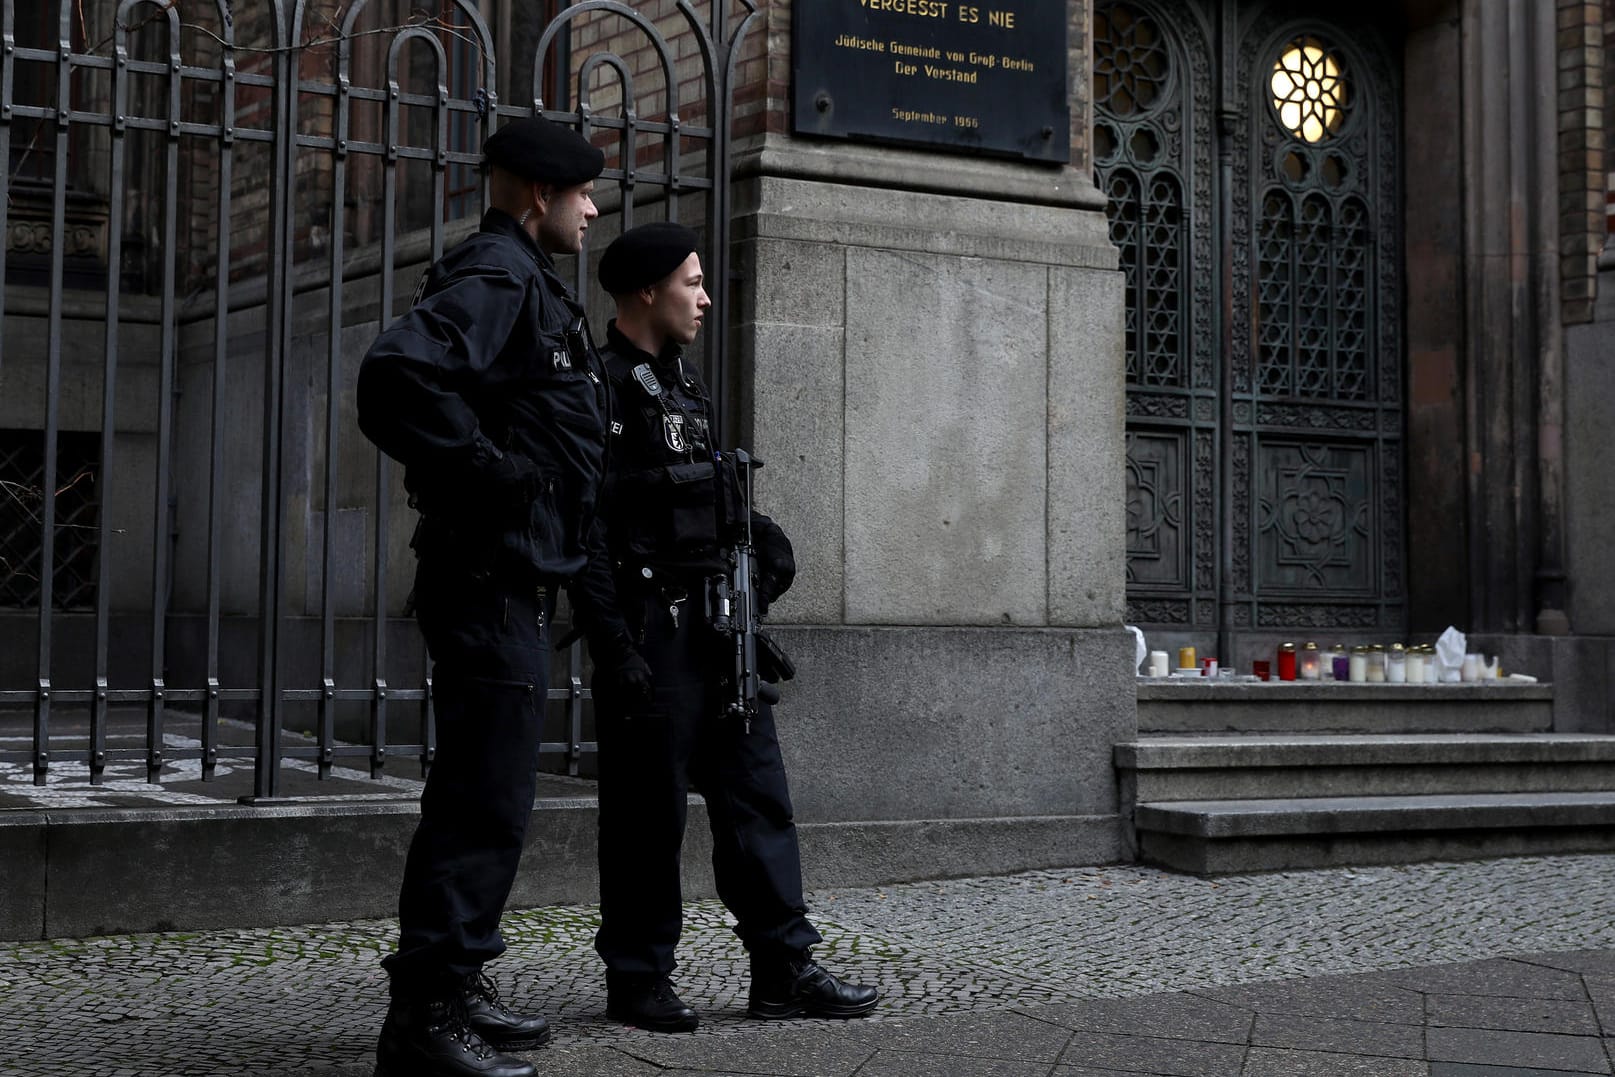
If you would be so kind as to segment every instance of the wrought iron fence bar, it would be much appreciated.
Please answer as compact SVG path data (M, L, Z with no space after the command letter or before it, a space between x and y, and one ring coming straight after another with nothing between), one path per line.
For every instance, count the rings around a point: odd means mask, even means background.
M584 741L580 742L558 742L549 741L540 743L539 750L542 755L564 755L570 758L575 754L579 756L586 754L597 752L598 748L597 742ZM577 770L569 770L570 776L577 776Z
M108 703L115 705L144 705L150 702L151 688L122 689L109 687L106 694ZM36 703L37 689L0 690L0 710L30 708ZM211 692L208 688L166 689L165 696L170 703L207 703ZM52 693L55 701L64 704L88 704L92 702L98 689L61 689ZM231 689L221 688L216 692L219 702L253 703L259 699L259 691L248 688ZM399 697L420 698L420 689L398 692ZM361 693L361 698L368 698L368 690L355 690Z
M567 688L562 693L567 702L567 707L570 741L567 754L569 775L577 776L580 771L583 718L583 700L585 695L582 677L582 644L575 643L569 649L569 680ZM549 693L553 699L554 690Z
M445 216L447 209L447 170L450 158L449 135L449 111L447 107L450 99L447 81L448 61L440 43L434 37L434 56L438 62L437 73L438 81L436 102L432 102L436 143L432 171L432 205L435 209L432 215L431 231L432 235L431 257L434 263L444 254Z
M301 761L310 760L320 763L323 769L329 771L331 764L340 759L362 760L368 758L371 753L370 747L363 745L351 745L347 746L334 746L329 749L305 746L293 746L283 748L282 755L284 759Z
M276 138L271 183L283 193L271 200L270 255L268 278L268 315L264 405L264 445L261 498L259 695L256 722L257 750L253 800L273 800L280 794L279 739L281 717L279 681L283 553L281 547L284 507L281 451L285 418L283 393L286 359L292 337L293 231L290 220L290 197L296 186L293 138ZM296 52L277 52L274 61L277 85L273 99L275 131L289 134L298 128L293 78ZM287 33L277 5L277 36Z
M709 126L689 126L681 122L679 126L681 134L688 138L703 141L711 141L716 135L715 129ZM591 117L591 126L604 130L621 130L627 122L624 118L618 117L596 115ZM635 124L643 131L659 134L667 134L672 125L668 121L638 119ZM577 117L577 111L546 110L543 116L556 122L574 122Z
M110 127L118 123L117 117L106 112L70 110L68 120L75 125ZM207 138L218 138L227 131L218 124L186 120L179 122L179 134ZM173 129L172 121L144 117L126 116L120 121L127 129L166 132ZM50 107L17 104L12 107L14 117L26 119L55 119L60 115L59 110ZM277 138L276 132L252 128L238 128L228 132L232 138L245 141L274 142ZM335 142L331 137L312 134L300 134L297 138L297 148L330 150ZM480 152L450 151L450 162L464 164L481 164ZM371 142L352 142L348 147L350 152L384 153L387 147ZM406 149L418 150L417 155L427 160L433 151L412 147L399 147L401 152Z
M152 693L148 711L148 781L158 782L163 762L165 712L166 628L174 521L170 495L172 482L173 414L175 396L178 193L182 77L181 73L179 11L171 6L166 10L169 21L168 108L169 126L165 152L162 254L162 326L160 335L157 438L153 522L151 682ZM125 0L121 14L132 8L137 0Z
M222 64L224 76L221 116L223 130L219 147L219 187L216 228L215 265L214 354L212 368L212 409L209 440L208 546L205 590L206 614L206 695L201 735L204 782L214 779L221 697L219 640L221 616L223 504L225 485L224 439L229 365L229 327L230 253L233 239L231 205L233 182L235 110L237 82L233 49L233 26L226 25ZM169 699L178 701L180 693L172 692Z
M379 267L381 308L379 312L380 325L384 327L392 323L396 303L394 279L396 271L397 245L396 230L397 192L397 164L394 158L387 156L382 163L383 172L381 257ZM371 776L379 779L385 772L387 738L387 707L390 691L378 648L378 661L374 670L370 712ZM384 136L389 143L397 138L398 108L395 100L388 100L383 112ZM377 484L379 497L385 498L388 472L385 456L378 452ZM378 520L377 539L378 553L385 545L385 515ZM382 610L383 581L378 560L377 583L378 610ZM384 634L384 622L377 627L378 635ZM436 247L437 239L433 236L432 247Z
M38 625L37 693L34 729L35 747L34 784L42 787L46 782L52 695L52 653L57 469L65 259L65 244L55 241L51 246L46 385L40 525L40 601ZM71 14L65 3L60 11L57 68L58 114L56 120L52 210L57 235L65 218L69 140L68 116L71 106Z
M386 156L396 148L382 143L359 140L349 140L341 150L348 154L359 154L371 156ZM480 152L449 150L445 156L446 163L480 167L482 158ZM411 147L397 146L397 156L425 160L435 160L437 152L426 147ZM299 143L300 148L316 149L330 151L334 148L334 141L329 138L315 136L302 139Z
M335 566L336 502L342 362L342 316L344 293L345 226L344 222L347 170L345 161L350 114L348 69L345 61L339 71L337 86L333 86L335 131L330 150L332 157L332 196L329 213L330 283L328 288L326 418L321 595L321 672L322 688L317 701L317 735L320 748L319 778L329 778L335 733L336 682L335 677L335 636L336 626L333 580ZM351 47L346 37L341 45L344 62Z
M9 236L8 214L9 208L9 169L13 116L13 75L15 60L15 0L0 0L0 160L7 161L8 197L0 197L0 237ZM0 238L0 327L4 324L6 300L7 242ZM0 374L4 373L4 356L0 354Z
M681 123L679 113L674 109L669 114L666 132L664 136L664 156L666 163L666 175L659 178L655 172L647 174L648 182L660 183L666 187L667 219L676 223L679 219L678 195L681 188ZM653 124L645 124L645 130L655 133Z
M421 725L422 739L421 772L423 777L429 773L430 767L435 760L435 716L433 680L430 674L429 655L428 657L428 672L421 701Z
M19 45L15 47L15 55L18 60L46 63L55 63L59 57L59 50L39 48ZM14 26L14 15L12 23Z
M282 701L290 703L317 703L327 694L333 703L354 703L373 702L377 694L376 689L366 688L335 688L289 689L281 691ZM422 689L383 689L389 701L418 702L426 698L426 691Z
M102 505L98 518L95 648L95 691L92 702L88 761L91 785L103 784L110 694L108 672L112 535L110 515L105 511L108 476L112 474L115 456L117 372L121 310L121 274L109 270L122 264L125 199L126 126L120 123L112 125L109 166L108 245L104 333L102 430L98 498ZM123 64L112 69L112 113L121 118L128 114L128 78ZM126 53L126 34L120 24L116 46L121 59Z

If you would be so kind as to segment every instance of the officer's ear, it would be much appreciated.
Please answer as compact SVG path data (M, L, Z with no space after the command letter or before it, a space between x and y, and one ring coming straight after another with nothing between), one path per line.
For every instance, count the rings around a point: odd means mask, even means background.
M636 294L647 308L654 306L659 285L651 285L637 289Z
M554 189L550 184L533 183L532 192L536 205L540 212L547 212L548 206L554 195Z

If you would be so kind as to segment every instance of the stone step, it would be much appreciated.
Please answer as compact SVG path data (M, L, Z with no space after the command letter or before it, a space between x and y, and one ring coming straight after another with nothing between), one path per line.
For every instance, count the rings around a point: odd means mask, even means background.
M1129 803L1195 800L1377 795L1543 792L1615 790L1615 736L1584 734L1426 734L1418 735L1333 735L1148 737L1115 746L1114 761L1121 776L1123 799Z
M1226 682L1189 679L1141 679L1136 683L1140 734L1378 733L1382 734L1544 732L1552 729L1553 685L1503 681L1432 685L1340 684L1332 682Z
M1518 855L1541 855L1615 850L1615 791L1558 792L1203 800L1137 804L1134 814L1140 859L1174 869L1207 874Z

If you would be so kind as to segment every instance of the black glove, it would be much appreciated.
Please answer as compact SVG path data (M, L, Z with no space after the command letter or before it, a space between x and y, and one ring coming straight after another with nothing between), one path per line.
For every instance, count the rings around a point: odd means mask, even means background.
M778 577L764 570L758 577L756 587L757 608L759 616L767 616L770 605L788 589L788 584L782 584Z
M653 678L649 665L637 651L629 649L622 656L611 674L612 691L617 701L627 710L649 705L654 699Z
M489 487L489 497L498 508L520 517L526 515L540 490L541 476L536 464L528 458L518 453L508 452L488 464L485 474Z
M783 530L771 519L760 514L754 514L752 521L758 566L758 578L757 583L759 611L766 612L767 607L790 588L796 573L793 547Z

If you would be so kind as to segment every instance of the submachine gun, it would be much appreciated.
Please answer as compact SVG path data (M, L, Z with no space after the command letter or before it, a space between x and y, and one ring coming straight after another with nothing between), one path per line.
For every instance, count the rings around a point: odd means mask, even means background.
M749 734L752 720L757 716L759 699L773 706L782 698L774 684L765 681L759 665L760 654L768 663L770 680L791 679L795 669L769 637L759 631L760 616L756 588L756 561L751 524L752 472L764 465L741 449L731 453L744 492L743 531L728 553L729 572L712 578L709 597L713 628L731 644L733 655L733 694L726 708L726 715L742 720L745 732Z

